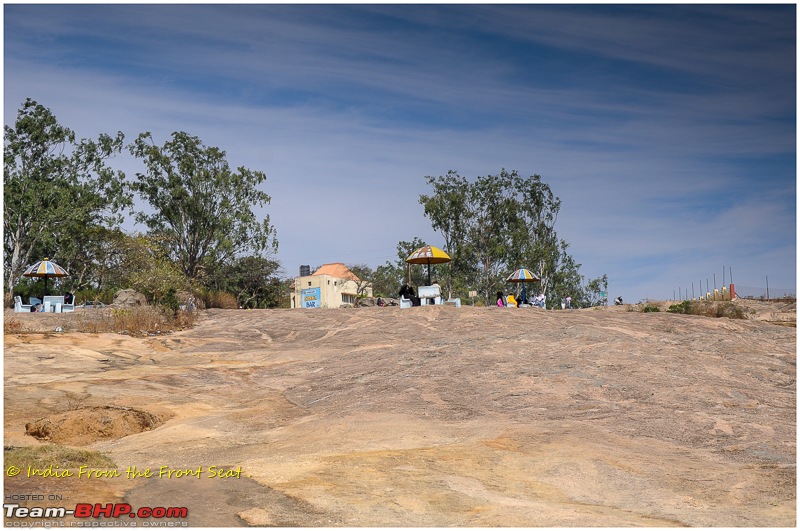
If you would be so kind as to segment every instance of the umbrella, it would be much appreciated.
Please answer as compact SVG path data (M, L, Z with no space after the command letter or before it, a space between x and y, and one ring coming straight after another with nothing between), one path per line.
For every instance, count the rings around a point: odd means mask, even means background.
M539 282L541 279L535 274L529 270L525 268L520 268L507 277L506 281L509 282L516 283Z
M56 278L69 276L66 270L54 262L49 261L46 257L44 260L35 263L27 268L22 275L26 277L33 277L44 278L45 282L45 295L47 295L47 280L51 277Z
M538 276L529 270L525 268L521 268L513 272L506 280L508 282L518 283L531 282L537 282L541 280Z
M444 263L452 261L450 257L445 251L433 246L427 245L413 252L406 260L407 263L414 264L428 264L428 285L431 284L430 264Z

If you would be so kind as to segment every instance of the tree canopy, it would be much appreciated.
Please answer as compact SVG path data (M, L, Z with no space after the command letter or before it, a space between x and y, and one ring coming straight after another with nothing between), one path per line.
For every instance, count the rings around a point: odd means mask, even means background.
M130 148L131 153L145 162L146 172L138 174L133 189L154 208L152 213L139 212L136 219L164 239L172 257L190 279L199 279L210 274L212 268L229 262L237 256L247 252L257 255L267 250L278 251L274 228L270 224L268 214L259 220L253 209L269 204L271 197L257 187L267 179L265 173L240 167L235 172L230 169L224 152L218 148L205 146L200 139L183 132L174 132L171 139L161 146L155 145L151 133L141 133Z
M523 266L540 275L541 281L533 286L535 290L548 295L552 304L556 298L570 296L578 304L590 304L578 265L567 251L569 244L558 236L555 229L561 202L538 174L523 179L517 172L503 169L496 175L479 176L472 182L452 170L445 176L425 177L433 193L420 195L420 203L433 228L441 233L452 260L447 270L445 291L459 293L464 297L469 290L477 290L488 304L496 291L508 288L505 279L510 273Z
M18 112L14 127L4 126L4 275L8 294L12 292L27 264L42 258L62 259L64 268L72 266L67 260L81 254L75 252L78 242L91 240L91 234L118 226L123 218L123 214L133 203L123 172L111 170L106 160L122 150L124 135L120 132L114 137L102 133L97 140L75 140L75 132L60 124L51 111L29 98Z

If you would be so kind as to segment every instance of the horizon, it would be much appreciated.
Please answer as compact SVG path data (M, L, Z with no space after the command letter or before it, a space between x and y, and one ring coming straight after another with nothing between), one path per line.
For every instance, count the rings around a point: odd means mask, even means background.
M796 289L796 5L752 5L268 5L34 5L4 5L4 125L12 125L26 97L45 106L80 139L123 130L127 143L146 130L161 144L175 131L185 131L226 152L229 164L267 173L263 190L273 198L265 212L277 230L278 258L287 277L297 276L300 266L338 262L376 267L397 260L396 243L416 237L442 248L443 238L432 230L417 198L430 192L424 178L455 170L469 179L515 169L522 177L537 174L563 202L556 227L586 279L609 275L608 301L667 300L696 281L719 281L724 266L743 287ZM132 179L143 166L125 152L110 163ZM125 230L145 230L129 221Z

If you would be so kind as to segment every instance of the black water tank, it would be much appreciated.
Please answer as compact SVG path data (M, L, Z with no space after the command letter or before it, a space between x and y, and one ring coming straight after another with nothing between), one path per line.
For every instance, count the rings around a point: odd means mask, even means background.
M300 276L309 276L311 275L310 266L311 265L300 265L299 272Z

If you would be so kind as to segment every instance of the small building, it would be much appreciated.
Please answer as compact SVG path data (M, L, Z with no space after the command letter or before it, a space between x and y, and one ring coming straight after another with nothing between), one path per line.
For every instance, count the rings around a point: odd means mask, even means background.
M291 308L337 308L348 305L354 306L359 295L372 297L372 287L353 273L341 262L323 265L312 274L295 277L294 289L291 295ZM301 267L301 273L309 270Z

